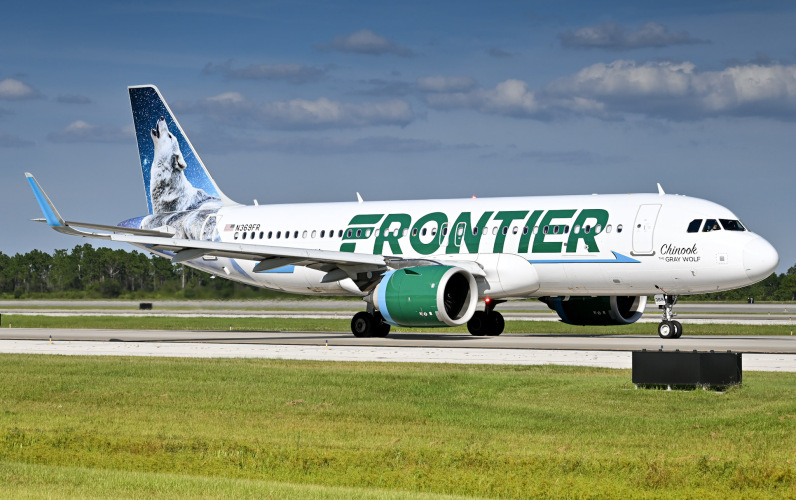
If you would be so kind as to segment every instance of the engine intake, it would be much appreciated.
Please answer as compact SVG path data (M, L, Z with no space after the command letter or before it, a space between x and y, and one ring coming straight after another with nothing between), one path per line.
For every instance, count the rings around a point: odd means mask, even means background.
M559 296L555 297L545 297L539 298L559 315L562 322L575 325L621 325L634 323L642 316L647 302L647 296L602 296L592 297L570 296Z
M476 282L472 274L459 267L433 265L401 269L386 273L370 298L371 302L388 323L398 326L413 327L434 327L457 326L464 324L473 316L478 298L478 292Z

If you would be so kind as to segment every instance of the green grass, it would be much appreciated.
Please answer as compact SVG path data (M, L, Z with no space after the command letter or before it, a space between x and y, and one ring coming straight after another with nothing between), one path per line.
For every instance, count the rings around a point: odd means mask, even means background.
M617 498L621 497L784 498L796 496L796 373L744 373L744 385L725 392L633 390L629 370L542 366L505 366L303 362L272 360L185 359L0 355L0 496L112 497L137 496L364 498L410 498L419 493L512 498ZM63 485L63 491L50 493L52 485Z
M341 319L273 318L167 317L137 316L130 317L112 316L51 316L2 314L2 328L25 328L108 329L189 330L216 331L248 331L305 331L312 332L337 331L350 332L350 319L347 313L340 313ZM507 319L505 334L532 334L629 335L657 335L657 325L653 323L636 323L629 325L603 326L584 326L568 325L558 321L514 321ZM685 321L685 335L790 335L793 327L784 325L691 324ZM393 328L391 332L417 333L421 331L445 333L467 333L465 326L456 328L421 329Z

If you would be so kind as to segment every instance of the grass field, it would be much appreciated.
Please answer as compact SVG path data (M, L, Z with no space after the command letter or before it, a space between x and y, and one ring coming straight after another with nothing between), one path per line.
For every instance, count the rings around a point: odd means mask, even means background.
M796 373L744 373L744 385L725 392L634 390L628 370L541 366L478 366L370 363L336 363L260 360L131 358L0 355L0 497L71 497L428 498L446 495L516 498L764 498L796 496Z
M55 316L2 314L2 328L67 328L90 329L128 329L233 331L350 331L350 318L344 314L342 319L272 318L165 317L139 316L130 317L116 316ZM657 325L652 323L636 323L629 325L601 326L584 326L568 325L558 321L515 321L508 319L506 323L505 334L532 333L599 335L657 335ZM692 324L685 323L686 335L790 335L793 327L782 325ZM424 331L467 333L466 326L455 328L428 329ZM392 332L418 333L419 329L393 328Z

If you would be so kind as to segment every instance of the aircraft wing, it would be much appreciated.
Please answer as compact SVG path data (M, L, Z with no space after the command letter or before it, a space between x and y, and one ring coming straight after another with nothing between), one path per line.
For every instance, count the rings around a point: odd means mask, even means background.
M385 256L289 247L172 238L173 229L167 227L152 230L65 221L34 177L29 173L25 174L44 215L44 219L34 219L47 223L55 230L66 234L128 243L145 247L151 250L173 252L172 262L179 263L206 256L224 257L257 261L254 271L261 272L289 265L302 265L326 271L329 275L327 281L334 281L369 271L387 270ZM83 231L76 227L105 231L103 232Z

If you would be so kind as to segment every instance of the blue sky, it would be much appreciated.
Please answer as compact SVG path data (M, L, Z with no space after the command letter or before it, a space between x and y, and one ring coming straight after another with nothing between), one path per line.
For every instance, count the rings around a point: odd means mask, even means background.
M796 7L786 2L517 2L319 2L305 1L221 2L62 2L15 2L5 6L0 23L0 174L4 190L0 202L1 252L10 253L68 248L83 242L55 233L27 220L41 216L22 174L31 170L67 219L111 223L147 213L126 86L157 84L221 189L239 203L353 201L358 190L368 200L600 193L655 192L659 181L666 191L708 199L731 208L749 228L765 236L781 253L780 273L796 263L796 241L790 216L796 177L792 166L796 145Z

